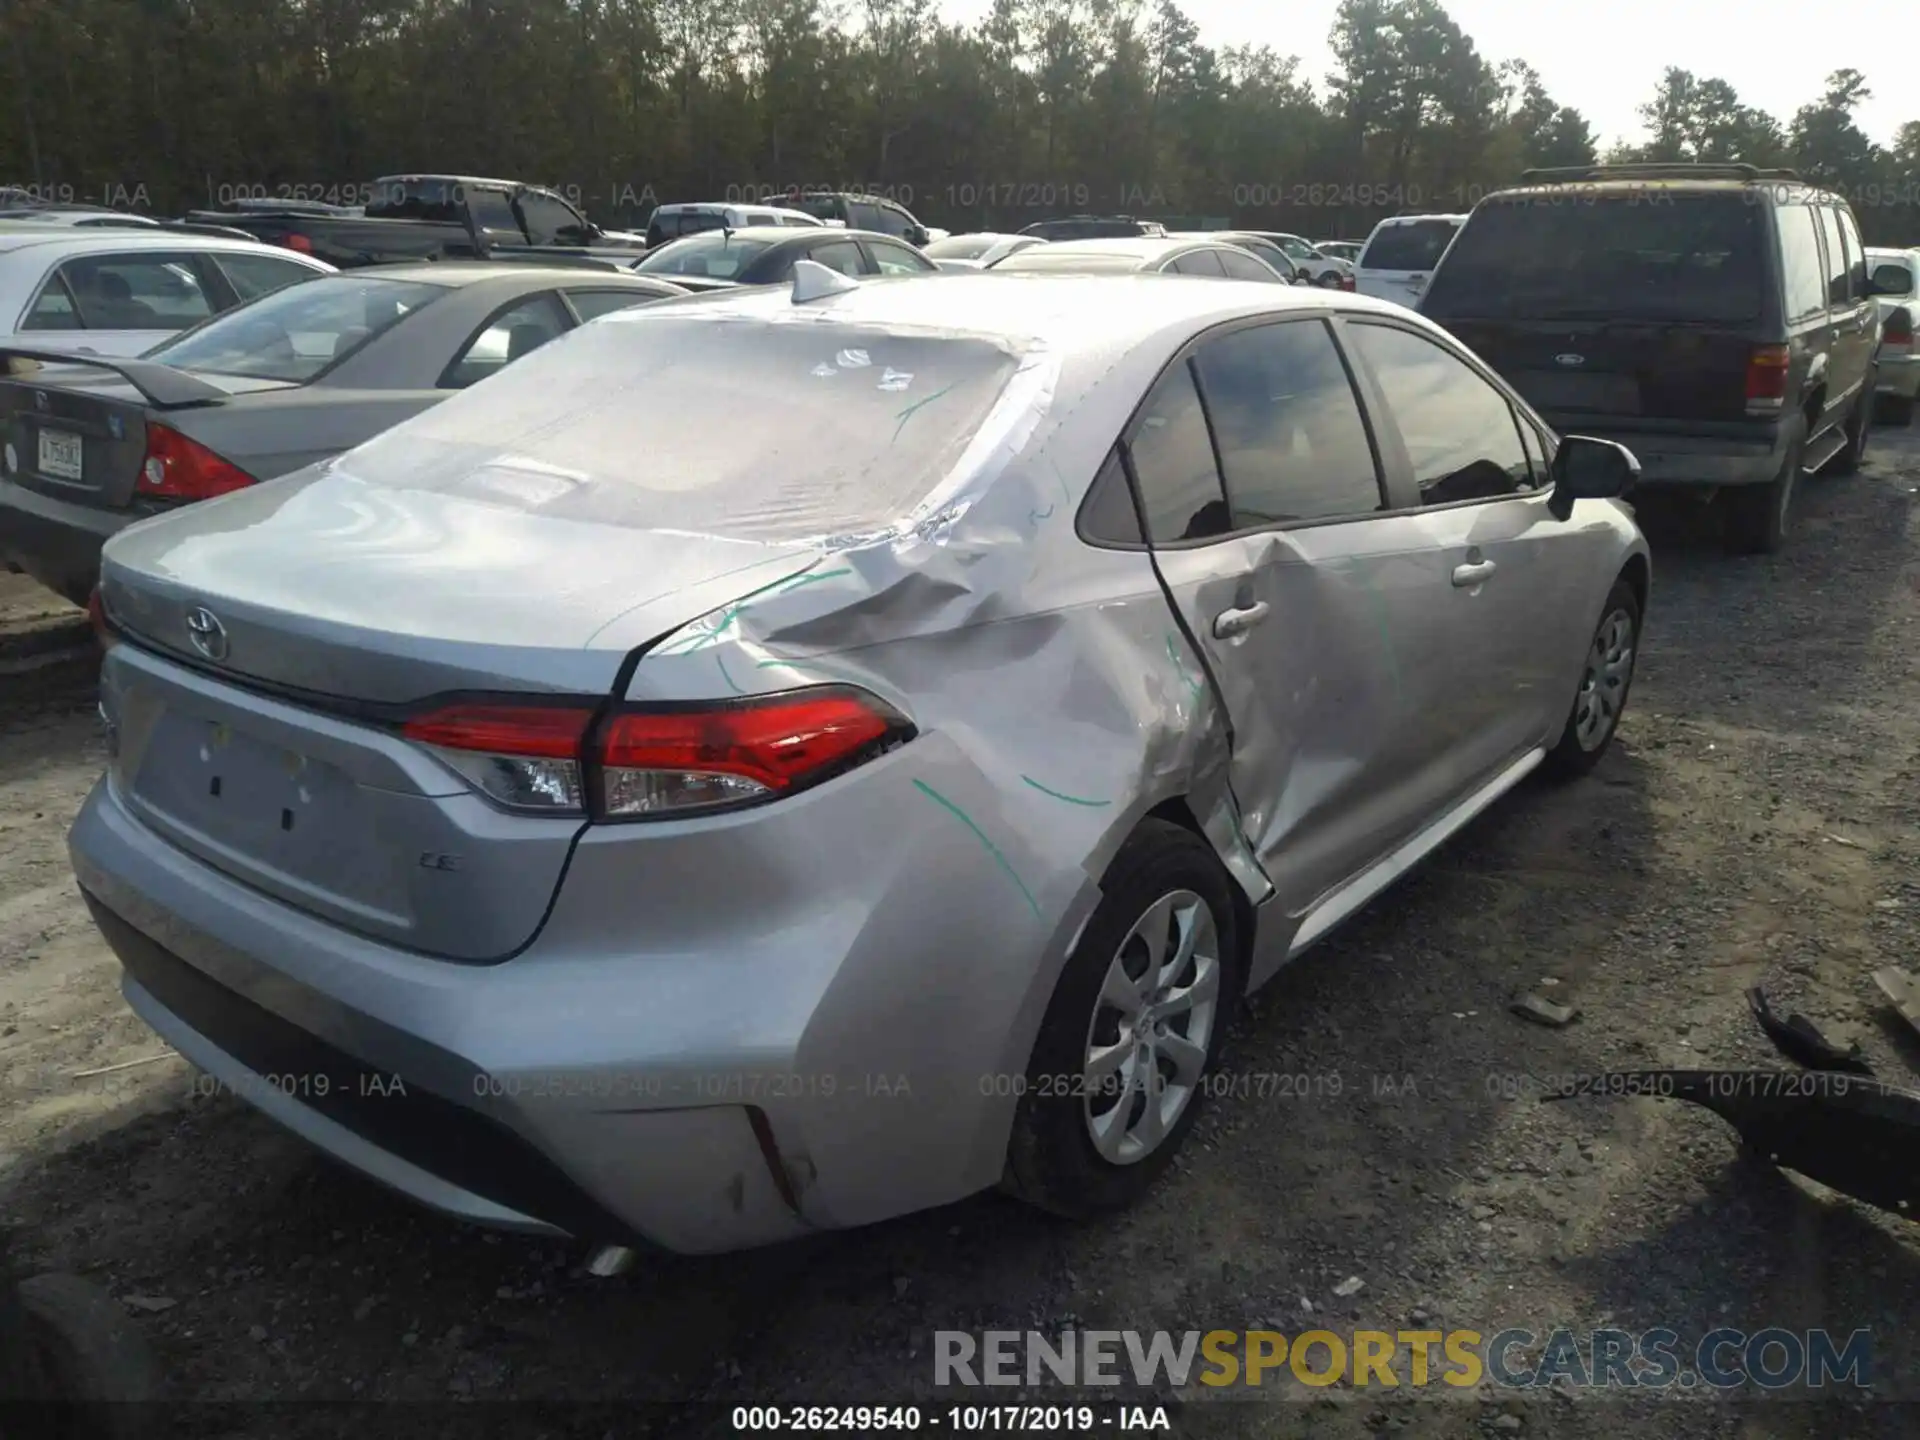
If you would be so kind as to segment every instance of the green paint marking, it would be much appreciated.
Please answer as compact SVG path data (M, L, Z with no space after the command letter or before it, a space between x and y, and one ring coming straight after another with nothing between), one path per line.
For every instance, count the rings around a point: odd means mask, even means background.
M737 694L746 694L743 688L736 682L727 669L723 655L716 653L716 662L723 678L730 688Z
M968 827L1004 873L1016 884L1037 919L1042 915L1036 899L1005 857L975 822L962 808L921 780L915 779L912 784L951 813Z
M957 381L907 407L897 415L899 423L893 439L897 440L907 421L920 409L940 398L953 389Z
M1045 511L1034 510L1030 512L1030 521L1037 524L1051 517L1057 507L1050 504Z
M810 671L824 676L829 680L865 686L868 682L864 677L810 660L769 659L756 662L756 669L784 667L800 671Z
M1067 795L1049 788L1023 774L1021 778L1029 786L1054 798L1071 804L1096 808L1108 806L1111 802L1107 800L1090 800Z
M804 570L800 575L784 577L755 589L722 611L718 620L711 628L698 630L659 648L655 653L662 656L683 655L717 643L751 601L778 588L808 578Z
M1176 648L1176 637L1170 631L1166 636L1167 650L1181 678L1190 688L1194 699L1198 702L1204 691L1203 685L1192 678L1187 672L1184 661Z

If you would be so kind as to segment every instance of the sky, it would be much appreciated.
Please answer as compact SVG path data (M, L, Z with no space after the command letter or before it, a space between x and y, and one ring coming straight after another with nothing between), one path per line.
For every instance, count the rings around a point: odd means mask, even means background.
M1602 151L1615 140L1643 138L1636 107L1650 98L1664 68L1674 66L1730 82L1744 103L1766 110L1786 126L1801 105L1819 98L1827 73L1847 66L1863 72L1874 95L1855 116L1872 140L1888 145L1902 122L1920 118L1920 98L1906 99L1903 83L1905 44L1882 50L1872 37L1907 33L1907 7L1892 0L1852 0L1831 12L1786 0L1610 0L1598 5L1560 0L1442 0L1447 10L1489 62L1520 58L1533 66L1556 101L1580 110L1594 129ZM1327 42L1338 0L1295 0L1283 9L1251 0L1181 0L1209 45L1266 44L1282 55L1297 55L1318 93L1334 63ZM988 0L944 0L942 11L956 21L975 21L986 14Z

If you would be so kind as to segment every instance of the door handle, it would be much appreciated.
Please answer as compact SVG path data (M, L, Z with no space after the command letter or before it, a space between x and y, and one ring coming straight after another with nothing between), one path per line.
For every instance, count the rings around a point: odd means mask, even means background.
M1229 639L1245 633L1263 620L1268 615L1270 608L1268 601L1260 601L1250 605L1221 612L1214 620L1213 635L1220 639Z
M1452 583L1455 587L1466 588L1480 584L1493 574L1496 568L1495 562L1489 560L1475 563L1462 564L1452 571Z

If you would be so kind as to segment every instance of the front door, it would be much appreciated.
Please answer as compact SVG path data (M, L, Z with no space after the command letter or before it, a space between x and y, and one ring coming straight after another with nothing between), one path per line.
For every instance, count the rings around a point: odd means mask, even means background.
M1471 794L1530 749L1552 742L1567 716L1591 618L1585 609L1595 584L1574 524L1556 519L1548 508L1549 488L1538 432L1529 446L1509 398L1456 352L1407 325L1355 318L1340 329L1378 402L1374 407L1386 447L1404 461L1411 489L1403 501L1420 506L1420 525L1427 539L1418 559L1445 614L1445 645L1417 662L1448 672L1449 680L1433 677L1432 688L1450 693L1443 709L1460 740L1447 759L1447 788L1456 799Z

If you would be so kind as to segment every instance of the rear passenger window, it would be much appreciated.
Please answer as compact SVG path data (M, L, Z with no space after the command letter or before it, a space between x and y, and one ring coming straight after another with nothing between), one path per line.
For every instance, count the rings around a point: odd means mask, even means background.
M1272 283L1280 278L1272 266L1250 254L1223 251L1218 253L1218 260L1229 278Z
M116 330L182 330L215 313L202 285L198 269L191 254L144 252L139 254L87 256L68 261L60 268L86 328Z
M1819 218L1826 249L1826 284L1828 305L1841 305L1847 303L1848 275L1848 264L1837 219L1831 207L1822 205L1814 208Z
M1270 324L1236 331L1204 345L1195 358L1225 476L1233 529L1372 513L1383 508L1383 496L1372 450L1347 371L1323 322L1311 321Z
M1533 489L1527 454L1521 443L1517 419L1506 397L1459 359L1426 338L1401 329L1358 322L1349 329L1356 349L1375 375L1407 451L1424 504L1432 505L1515 494Z
M1228 512L1206 419L1188 362L1169 370L1152 392L1128 439L1128 447L1144 508L1148 535L1156 544L1221 535L1228 531Z
M1081 527L1090 538L1122 544L1142 544L1143 538L1117 445L1108 454L1090 490Z
M1214 252L1202 250L1188 253L1177 257L1167 269L1171 272L1191 276L1222 278L1226 273Z
M1826 307L1827 273L1819 246L1817 218L1813 207L1802 204L1780 206L1775 213L1779 231L1783 273L1785 277L1787 320L1798 321L1822 313Z

